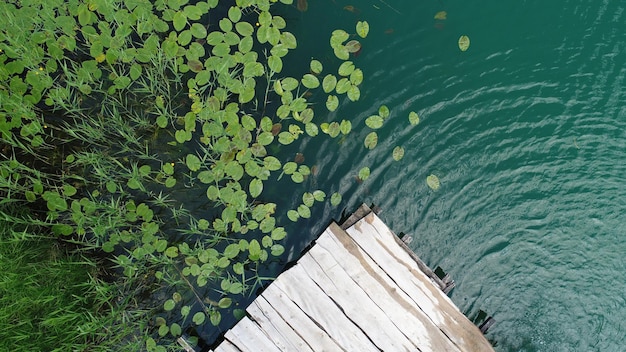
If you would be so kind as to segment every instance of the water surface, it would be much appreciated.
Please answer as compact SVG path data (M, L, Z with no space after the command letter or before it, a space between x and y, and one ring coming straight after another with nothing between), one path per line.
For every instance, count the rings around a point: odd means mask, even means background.
M355 130L353 138L344 141L328 140L302 148L308 163L316 163L320 172L314 183L321 189L344 192L344 201L339 209L320 208L310 221L297 223L302 233L294 242L306 242L343 209L353 210L362 202L378 204L384 211L380 216L396 231L413 235L412 249L432 267L440 265L458 282L450 297L464 312L473 314L482 308L498 320L486 337L496 341L496 351L624 351L626 311L625 229L626 199L626 102L624 87L626 67L624 1L564 1L552 3L540 1L484 1L479 4L459 1L385 1L370 0L357 3L333 0L309 3L308 11L295 18L302 60L315 57L331 63L333 53L326 47L331 28L351 29L359 18L370 22L371 31L356 62L366 75L360 102L342 104L338 112L322 118L332 120L351 118ZM391 116L379 134L379 145L369 153L361 145L368 130L363 121L383 104L391 108ZM439 176L442 187L435 193L424 182L430 173ZM372 169L371 177L361 184L355 181L356 172L365 165ZM470 36L470 50L462 53L456 44L460 35ZM390 155L395 145L405 148L404 160L395 163ZM422 117L419 126L409 126L408 112L415 111ZM434 20L437 11L447 11L447 20ZM348 4L358 7L354 13L343 8Z

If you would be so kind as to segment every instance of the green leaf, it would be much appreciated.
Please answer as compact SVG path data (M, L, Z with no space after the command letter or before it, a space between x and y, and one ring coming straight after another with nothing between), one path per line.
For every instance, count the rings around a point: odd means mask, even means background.
M263 158L264 167L271 171L275 171L280 169L281 167L281 163L276 157L270 156Z
M331 35L330 44L332 48L334 48L340 45L349 38L349 34L343 30L338 29L340 30L334 30Z
M182 329L180 325L176 323L173 323L170 327L170 331L172 335L176 337L176 336L180 336L182 333Z
M63 192L65 196L70 197L76 194L77 193L77 189L71 185L66 184L66 185L63 186Z
M303 204L301 204L297 209L297 211L300 217L305 218L310 218L311 214L311 212L309 207Z
M353 85L348 89L347 94L348 98L352 101L358 101L360 97L360 90L357 86Z
M215 310L214 310L210 312L210 320L212 324L212 325L216 326L219 325L219 324L221 320L221 314L219 311Z
M468 36L464 35L463 35L459 38L458 43L459 49L464 52L465 51L467 51L470 45L470 40Z
M322 82L322 86L325 93L329 93L335 89L337 82L337 78L333 75L331 74L327 74L324 78Z
M287 216L291 221L296 222L299 218L300 217L298 212L295 210L290 210L287 212Z
M305 74L302 79L302 83L306 88L313 89L319 87L320 83L317 77L312 74Z
M270 69L274 72L279 73L282 71L283 65L282 59L280 57L273 55L271 55L268 59L268 65Z
M164 310L166 311L170 311L174 309L176 304L176 303L173 299L169 299L164 302Z
M188 154L186 157L186 164L189 170L192 171L198 171L202 165L201 161L196 155L192 154Z
M338 96L330 95L327 98L326 105L327 109L332 112L336 110L339 104L339 101L337 97Z
M254 32L254 28L250 23L246 22L239 22L235 24L235 28L238 33L244 37L248 37L252 35Z
M376 147L378 140L378 134L377 136L376 132L370 132L366 137L364 141L364 144L366 148L371 150L372 149Z
M311 72L315 73L313 74L318 74L322 72L323 68L322 64L320 61L313 59L312 61L311 59L310 66Z
M382 117L377 115L373 115L368 117L365 121L366 124L369 128L374 129L378 129L382 127L384 121Z
M400 146L396 146L393 151L392 154L393 159L396 161L398 161L402 159L404 155L404 148Z
M241 19L242 15L242 11L236 6L231 6L228 12L228 16L231 21L233 22L237 22Z
M286 232L283 227L279 227L272 230L271 235L272 240L277 241L284 239L286 236Z
M178 256L178 247L171 246L173 247L168 247L165 252L165 254L167 257L174 258Z
M263 183L260 179L256 178L254 178L250 183L249 187L250 195L254 198L258 197L262 192L263 188Z
M439 189L440 185L440 183L439 179L436 175L432 174L428 176L427 175L426 181L427 185L433 190L435 191Z
M349 52L347 48L345 46L341 45L334 48L333 51L336 57L342 60L348 60L349 58Z
M385 105L381 105L379 108L378 115L384 119L388 118L390 114L390 112L389 108Z
M186 26L187 20L187 16L181 11L179 11L174 14L173 18L173 22L174 28L176 31L180 31Z
M315 199L312 193L308 192L305 192L302 197L303 203L308 207L309 207L313 206Z
M336 206L341 203L342 199L342 195L336 192L331 195L331 197L330 202L332 206Z
M196 38L203 39L207 37L207 32L206 27L199 23L193 23L190 29L191 34Z
M363 181L365 181L370 175L370 171L369 167L364 167L362 168L361 168L358 174L359 179Z
M336 91L338 94L342 94L347 92L352 86L351 82L346 78L341 78L337 83L336 87Z
M326 196L325 192L324 192L320 190L315 190L313 193L313 195L316 201L320 202L324 201L324 200Z
M220 300L218 303L218 307L224 309L229 308L232 304L232 299L227 297L225 297L221 299Z
M409 121L411 125L415 125L419 124L420 120L420 119L417 113L413 111L412 110L409 114Z
M308 135L312 137L313 137L317 136L319 132L318 129L317 125L316 125L313 123L307 123L305 126L305 130Z
M195 313L192 319L193 322L197 325L201 325L205 322L206 316L203 312L198 312L196 313Z
M360 37L364 38L368 35L369 31L369 26L368 22L364 21L358 21L356 25L356 29L357 33Z
M357 86L361 84L363 80L363 74L362 70L358 69L355 69L350 75L350 81L353 85Z
M285 250L284 246L283 246L279 244L273 244L271 248L271 252L273 256L279 256L283 254Z
M355 66L353 62L351 61L344 61L340 66L338 70L338 74L341 76L348 76L355 70Z
M167 325L161 325L158 330L158 335L161 337L163 337L169 333L169 326Z
M345 135L349 134L351 132L352 126L351 122L348 120L342 120L339 127L342 134Z

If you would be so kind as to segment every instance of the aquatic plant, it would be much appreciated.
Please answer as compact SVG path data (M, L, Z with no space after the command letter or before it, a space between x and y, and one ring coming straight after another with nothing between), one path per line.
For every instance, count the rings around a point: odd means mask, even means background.
M130 329L113 337L109 328L97 340L109 339L121 349L141 343L147 350L162 350L176 338L207 324L220 325L223 313L241 315L235 300L259 287L265 280L261 267L264 262L284 254L285 228L279 224L277 211L293 221L311 216L311 207L326 200L325 190L306 191L296 209L279 209L265 189L268 183L286 176L298 185L311 174L311 168L301 161L283 161L271 152L276 145L287 146L305 136L327 135L333 138L351 133L351 120L325 121L307 98L313 90L325 95L326 111L336 111L341 99L359 100L363 73L349 58L362 47L356 37L365 38L370 30L367 22L357 21L354 35L340 29L333 32L329 43L338 61L311 59L308 72L294 78L282 74L288 53L298 47L296 37L286 29L286 21L271 9L276 0L199 1L191 3L186 0L154 1L89 0L67 2L58 0L41 3L33 1L4 1L0 6L7 19L0 25L0 128L1 139L0 182L1 204L29 206L31 213L22 217L6 217L13 226L30 220L43 233L49 231L66 242L106 253L122 279L113 283L124 298L108 305L107 311L120 313ZM123 309L138 296L163 300L132 315ZM378 129L390 111L382 106L377 115L366 124ZM375 148L378 137L373 131L364 139L366 148ZM109 290L109 283L97 282L93 296ZM341 195L334 192L328 199L333 206L341 203ZM207 26L209 15L219 19L216 27ZM293 0L280 0L284 4L292 4Z

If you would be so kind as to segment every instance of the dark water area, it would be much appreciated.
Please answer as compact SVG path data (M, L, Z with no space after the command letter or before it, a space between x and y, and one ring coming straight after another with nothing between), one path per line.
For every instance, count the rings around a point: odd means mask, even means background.
M315 111L322 121L352 120L353 134L346 140L305 141L301 150L309 165L315 164L320 172L307 185L345 196L339 208L319 206L310 220L298 222L289 243L294 255L333 218L338 219L343 209L351 211L361 203L374 203L383 209L381 216L393 230L413 235L412 249L432 267L442 266L458 284L450 296L463 312L474 314L481 308L498 320L486 336L496 342L496 351L622 351L626 349L624 326L626 319L626 176L626 102L624 82L626 75L625 2L617 1L506 2L490 0L478 3L455 1L310 1L307 13L288 12L286 16L299 40L296 61L317 58L329 68L336 62L328 45L331 29L342 28L352 32L357 20L368 20L371 31L354 63L364 71L361 99L356 103L342 102L337 112L323 117L323 103ZM363 147L363 139L370 130L363 122L384 103L392 112L379 134L379 145L370 152ZM370 166L372 176L363 183L354 181L360 167ZM427 187L426 176L436 174L442 183L436 192ZM472 40L468 51L459 51L458 38L465 34ZM394 146L403 146L405 157L398 163L391 158ZM422 121L414 127L408 122L409 111L417 111ZM438 11L446 11L447 19L435 20ZM295 205L301 201L297 192L292 197Z

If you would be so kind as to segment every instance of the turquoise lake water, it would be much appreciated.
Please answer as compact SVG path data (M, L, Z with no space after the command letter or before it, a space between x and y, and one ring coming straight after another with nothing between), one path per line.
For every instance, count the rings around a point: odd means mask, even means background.
M450 296L463 312L474 315L480 308L498 320L486 336L496 342L496 351L626 351L626 221L626 33L625 1L483 1L479 4L460 1L357 1L310 1L307 13L289 12L300 46L297 53L304 62L312 57L331 63L333 59L327 41L333 28L353 29L357 20L368 20L371 34L363 41L363 50L354 61L366 74L359 103L343 102L337 112L321 118L329 120L351 119L355 135L340 144L337 139L305 144L301 151L309 164L316 164L320 174L309 182L328 192L341 191L345 197L339 208L318 208L311 220L298 222L300 235L290 239L294 250L314 237L333 218L338 219L342 210L353 211L362 201L382 207L381 216L393 230L413 235L412 249L432 267L441 266L458 284ZM367 152L362 143L369 130L363 122L384 103L392 112L379 134L379 145ZM363 183L354 181L360 167L370 166L372 176ZM442 183L439 191L433 191L426 185L426 176L436 174ZM405 157L397 163L390 156L395 145L405 148ZM457 42L462 34L471 39L469 51L460 52ZM408 124L408 112L416 111L422 120L418 126ZM446 20L433 19L438 11L447 11ZM355 7L354 12L344 9L348 4Z

